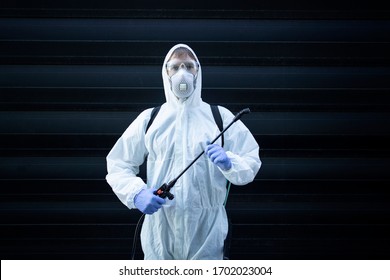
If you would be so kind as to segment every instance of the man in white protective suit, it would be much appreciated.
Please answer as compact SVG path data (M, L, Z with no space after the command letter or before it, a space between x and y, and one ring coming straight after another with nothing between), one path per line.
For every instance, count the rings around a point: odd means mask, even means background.
M135 119L115 144L107 157L107 174L106 179L119 199L130 209L136 208L146 214L141 233L141 242L145 259L223 259L223 248L228 229L228 223L224 202L227 191L226 186L227 179L234 185L244 185L253 181L260 168L259 147L253 136L244 124L240 121L235 122L224 134L224 144L222 149L220 137L213 145L207 144L220 133L209 105L201 100L202 73L199 61L191 48L183 44L177 44L169 51L163 63L162 73L166 102L161 107L159 112L146 132L146 127L151 117L152 108L145 110ZM173 200L164 199L152 193L163 184L172 180L190 164L204 149L206 153L181 176L172 189ZM233 120L234 115L227 109L218 105L224 128ZM147 183L138 176L139 168L147 159Z

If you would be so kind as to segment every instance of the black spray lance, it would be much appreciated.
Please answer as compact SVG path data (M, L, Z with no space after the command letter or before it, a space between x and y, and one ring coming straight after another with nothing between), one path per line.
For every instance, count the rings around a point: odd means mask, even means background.
M169 200L173 200L174 196L171 192L170 194L170 189L174 186L177 181L204 153L204 149L180 174L179 174L175 179L174 179L168 183L164 183L161 187L154 192L154 194L160 196L158 197L164 198L168 197ZM250 113L250 110L251 109L247 108L242 110L238 113L237 114L232 121L215 139L210 142L210 144L213 144L218 138L222 136L225 131L230 128L230 126L242 117L242 115Z

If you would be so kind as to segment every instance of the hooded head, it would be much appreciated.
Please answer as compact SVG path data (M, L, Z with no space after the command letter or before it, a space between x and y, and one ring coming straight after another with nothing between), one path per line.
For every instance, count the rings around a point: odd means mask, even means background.
M182 104L184 103L193 106L199 105L201 98L202 76L199 61L196 55L190 47L184 44L179 44L171 48L165 58L162 69L162 74L165 94L167 102L172 105Z

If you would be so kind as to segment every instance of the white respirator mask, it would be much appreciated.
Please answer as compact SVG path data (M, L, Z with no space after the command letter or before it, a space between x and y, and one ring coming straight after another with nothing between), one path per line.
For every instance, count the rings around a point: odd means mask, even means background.
M182 68L176 73L170 77L171 87L172 91L175 95L177 98L181 99L189 97L193 92L195 88L195 84L196 78L193 74Z

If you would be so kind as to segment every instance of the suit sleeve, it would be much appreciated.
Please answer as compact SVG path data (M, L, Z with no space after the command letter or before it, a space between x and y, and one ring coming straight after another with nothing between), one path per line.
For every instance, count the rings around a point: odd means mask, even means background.
M144 140L146 123L150 117L150 110L146 110L137 117L117 141L106 158L107 164L107 172L106 179L108 183L121 202L130 209L135 208L134 202L134 198L146 185L144 181L138 176L139 168L143 163L147 154L147 151Z
M227 171L219 170L224 174L225 178L235 185L246 185L254 180L262 164L259 155L259 146L249 129L239 120L232 125L225 133L225 143L224 148L232 163L232 168ZM224 108L220 107L221 114L224 121L224 128L233 120L234 116L231 112Z

